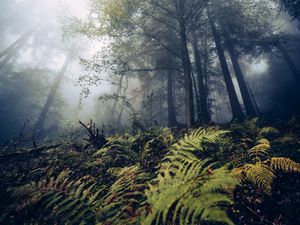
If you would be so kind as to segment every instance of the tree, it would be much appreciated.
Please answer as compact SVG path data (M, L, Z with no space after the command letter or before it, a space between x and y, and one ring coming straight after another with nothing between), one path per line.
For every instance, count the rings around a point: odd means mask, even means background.
M197 35L195 31L192 31L192 42L194 53L195 63L197 74L197 79L198 89L199 93L200 109L198 109L199 119L199 121L204 123L208 123L210 119L208 108L208 98L206 89L205 84L204 72L203 69L201 55L198 43L198 40Z
M109 21L105 26L109 35L115 38L122 36L128 38L137 35L144 38L144 40L153 44L164 50L169 52L170 58L175 57L180 59L181 63L181 69L185 78L185 93L186 119L187 127L195 126L194 105L194 93L192 77L190 54L188 47L188 35L197 22L197 19L204 9L206 2L202 0L192 1L187 1L179 0L173 1L169 0L163 1L154 0L146 1L125 0L127 1L112 1L108 2L104 1L105 6L102 9L106 15L106 22ZM166 31L170 30L172 30L177 38L180 47L178 52L175 46L170 46L166 37ZM93 1L93 3L98 3L101 1ZM95 4L98 6L101 4Z
M70 55L67 55L63 65L60 71L57 75L52 85L50 90L45 104L40 114L39 115L37 120L34 126L34 134L33 138L34 138L38 135L37 134L41 132L45 123L47 115L52 104L54 100L57 93L59 87L66 71L70 63L72 58L71 53L68 54Z
M234 48L234 46L229 36L226 32L224 32L226 44L231 60L240 89L246 112L248 116L253 117L257 116L257 113L254 105L251 98L249 89L244 77L244 75L238 61L238 57Z
M289 54L288 50L285 48L283 44L279 43L276 43L274 44L281 54L283 58L287 64L290 70L291 71L294 78L298 83L299 86L300 84L300 72L293 61L290 55Z
M28 131L32 125L32 120L35 115L38 114L43 102L45 95L44 91L47 87L49 83L48 79L51 71L44 69L18 66L14 65L14 67L9 67L5 73L0 78L0 116L2 123L0 131L0 142L9 140L13 138L22 131L24 136L26 136L25 130Z
M2 61L0 63L0 70L11 60L24 45L26 41L38 27L38 25L37 23L34 27L27 31L22 35L14 42L8 47L7 48L0 52L0 59L2 59Z
M300 1L298 0L280 0L282 5L283 5L285 9L293 19L295 19L300 20Z
M170 70L168 70L167 73L167 96L168 114L168 126L171 127L177 126L178 124L176 117L176 111L174 101L174 92L173 88L174 82L174 71Z
M234 86L228 66L224 52L224 50L221 43L221 38L219 33L216 27L215 21L213 20L212 15L210 9L207 9L207 14L211 28L212 33L216 46L220 62L223 73L224 78L227 90L229 96L230 102L233 118L242 119L245 117L239 102Z

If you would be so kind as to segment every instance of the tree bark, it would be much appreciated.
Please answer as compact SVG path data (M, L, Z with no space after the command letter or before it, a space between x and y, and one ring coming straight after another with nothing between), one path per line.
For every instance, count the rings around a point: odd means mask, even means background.
M198 89L200 101L200 109L198 113L200 123L208 123L209 121L209 114L208 109L207 98L204 81L204 75L202 67L200 51L198 46L197 39L195 32L192 32L192 43L194 52L196 71L197 69L197 79Z
M18 46L22 45L22 43L23 43L27 40L37 27L38 25L37 23L33 28L27 31L20 37L8 47L4 50L0 52L0 58L1 58L6 55L13 50Z
M174 101L173 90L173 74L172 70L168 70L167 72L168 77L167 84L167 95L168 113L168 125L169 127L173 127L177 125L176 113Z
M56 77L54 82L51 88L45 104L42 110L34 127L34 136L40 131L42 130L48 113L51 106L53 102L58 89L61 82L68 67L71 60L71 56L69 55L68 55L60 71Z
M221 43L221 38L218 31L217 30L215 23L212 18L210 14L209 10L207 10L207 14L211 28L212 34L214 39L222 70L227 90L230 101L231 110L232 110L233 119L238 118L236 119L241 119L241 120L245 118L245 116L243 112L236 93L232 79L228 66L224 52L224 50Z
M280 51L284 59L293 75L298 84L300 85L300 73L295 64L290 56L288 52L284 46L282 44L278 43L279 44L276 44L277 49Z
M123 92L123 96L121 106L120 112L118 118L118 131L121 127L121 121L125 105L125 100L126 102L125 96L126 98L126 91L127 93L129 83L128 76L126 76L126 82L125 87Z
M3 73L5 72L3 69L6 65L12 61L16 55L20 48L21 49L24 45L25 41L28 39L38 26L38 24L37 23L34 27L26 32L19 38L7 48L1 52L0 53L0 59L2 59L0 63L0 69Z
M249 90L239 63L238 60L238 56L236 55L234 47L232 42L230 39L229 35L225 32L224 31L224 35L226 42L227 47L235 73L241 93L245 108L246 112L249 117L253 117L257 116L257 114L250 95Z
M178 11L179 15L180 30L181 50L181 57L185 78L186 100L186 123L187 129L195 125L194 107L193 94L193 87L192 80L190 63L190 59L187 44L187 36L184 18L184 13L185 9L184 0L180 0L179 3L179 7Z

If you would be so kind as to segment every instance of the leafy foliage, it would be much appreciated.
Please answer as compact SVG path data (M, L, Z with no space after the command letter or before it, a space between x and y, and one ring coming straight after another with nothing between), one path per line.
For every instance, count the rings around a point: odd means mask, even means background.
M192 152L199 150L204 151L202 144L205 141L215 142L221 134L225 133L224 131L214 130L197 129L173 145L173 148L163 161L160 167L157 178L149 186L149 190L146 190L147 202L150 204L151 212L147 214L143 222L145 224L194 224L200 221L210 221L223 222L229 224L233 224L227 216L225 212L220 205L223 204L231 204L230 198L219 191L237 184L236 181L224 167L212 170L213 165L208 163L208 160L199 160Z
M106 166L107 167L117 167L126 166L131 164L135 162L139 156L136 152L131 149L131 142L123 140L124 141L112 141L110 142L101 149L95 153L95 157L96 156L101 159L101 160Z
M248 152L249 157L254 163L248 163L240 167L233 170L233 174L235 174L241 181L245 180L249 181L254 184L263 191L268 194L271 194L272 185L274 180L276 177L276 171L289 172L300 172L300 164L299 164L288 158L282 157L269 157L269 153L270 145L269 140L263 139L258 141L258 144L252 148Z
M298 150L297 142L298 138L297 133L292 130L286 132L281 131L275 135L268 136L267 132L261 137L262 128L271 126L264 124L260 127L257 121L240 124L235 123L234 128L220 129L216 127L202 128L191 130L183 136L169 129L152 129L146 132L139 132L134 135L126 133L106 138L108 142L100 149L95 149L94 145L87 148L74 145L61 147L39 154L24 158L10 159L2 164L0 172L3 182L0 198L6 200L1 205L0 224L101 224L105 225L144 224L210 224L221 223L232 224L240 220L240 212L246 218L253 219L246 209L254 207L251 202L264 204L267 200L257 196L268 196L269 199L278 193L279 183L286 182L295 182L300 171L300 165L276 149L289 145L286 141L282 144L286 134L293 133L292 150ZM290 191L290 195L294 195L295 191ZM263 192L255 192L256 188ZM245 204L246 211L242 211ZM4 191L8 187L9 192ZM251 131L247 130L251 126Z
M37 207L41 209L41 219L45 219L50 218L54 221L64 224L76 224L93 223L96 221L97 217L96 209L100 208L100 203L99 199L102 189L98 189L94 180L89 175L76 180L70 180L66 171L62 171L57 178L52 177L48 180L41 180L37 182L32 182L28 184L12 190L16 200L16 207L17 211L21 211L28 207Z
M104 199L103 206L103 216L99 221L103 221L102 224L135 224L137 220L141 213L141 209L145 206L142 202L144 199L144 191L146 187L145 181L147 180L148 176L137 166L130 167L126 167L121 170L117 176L117 180L113 183L109 191Z
M179 140L174 146L177 150L184 151L203 151L203 143L206 142L215 142L219 139L221 135L228 133L228 131L220 130L214 129L216 128L204 129L200 128L193 131L189 134L185 134L184 138Z

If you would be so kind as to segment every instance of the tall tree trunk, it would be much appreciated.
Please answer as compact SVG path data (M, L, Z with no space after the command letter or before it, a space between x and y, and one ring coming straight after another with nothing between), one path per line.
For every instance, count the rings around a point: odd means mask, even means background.
M26 41L34 31L37 28L38 24L31 29L25 33L17 40L7 48L1 52L0 53L0 58L1 60L0 65L0 69L4 74L5 70L4 69L7 64L9 63L14 59L15 59L18 52L24 45L24 44Z
M205 90L206 102L208 113L208 121L212 120L211 119L211 116L209 100L209 90L208 67L209 56L208 55L208 50L207 46L208 38L207 30L208 28L206 26L205 31L204 49L204 57L203 64L204 62L203 69L204 84Z
M193 94L193 87L192 80L190 63L190 59L187 44L187 36L185 24L184 13L185 9L184 0L180 0L179 3L179 11L180 22L179 20L180 25L181 55L181 56L183 67L185 78L186 100L186 123L187 129L195 125L194 107Z
M118 118L118 130L120 129L122 124L121 125L121 121L125 105L126 99L126 93L128 89L129 81L128 76L126 76L126 81L123 93L123 96L121 106L120 112Z
M44 124L46 120L47 115L51 106L53 102L60 84L68 67L71 60L71 56L69 55L68 55L60 71L56 77L54 82L51 88L45 104L35 124L34 129L34 135L35 137L37 133L43 129Z
M167 84L167 96L168 114L168 125L169 127L173 127L177 125L176 114L175 106L174 102L173 89L173 72L172 70L168 70L167 72L168 77Z
M198 122L200 124L204 121L200 120L203 119L199 116L201 116L201 110L200 101L200 97L198 91L197 83L194 72L193 73L193 69L191 66L191 72L192 80L193 88L195 91L196 106L197 110ZM195 119L196 121L196 118Z
M295 79L298 83L300 86L300 73L295 64L290 56L288 52L284 46L282 44L278 43L279 44L276 44L277 49L280 51L283 57L291 71Z
M198 46L197 39L195 32L192 32L192 43L194 52L196 71L197 69L197 81L199 94L200 102L200 111L198 112L199 116L199 121L202 123L208 123L209 121L209 115L207 102L207 98L204 81L204 76L202 67L200 51Z
M33 28L27 31L20 37L8 47L4 50L0 52L0 58L1 58L6 55L13 50L18 46L19 46L18 48L28 39L35 30L37 28L38 24L36 24Z
M243 112L236 93L232 79L228 66L225 56L223 48L221 44L221 39L218 31L217 30L215 23L212 18L210 14L209 10L207 10L207 14L211 28L212 34L214 39L222 70L227 90L230 101L230 102L233 118L242 119L246 118Z
M227 47L231 60L240 89L245 108L246 112L249 117L253 117L257 116L257 114L249 92L247 84L245 80L244 75L239 64L237 55L236 55L234 47L232 42L230 39L229 35L225 32L224 31L224 35L226 42Z
M125 76L125 74L122 74L120 77L117 90L116 91L114 94L116 94L116 96L120 96L121 94L122 89L123 85L123 81ZM111 117L113 121L114 124L115 117L117 110L118 102L119 104L119 100L117 97L116 101L115 99L111 110Z
M3 74L9 69L8 64L11 63L16 60L17 53L20 47L21 47L20 45L18 46L6 54L0 62L0 70Z

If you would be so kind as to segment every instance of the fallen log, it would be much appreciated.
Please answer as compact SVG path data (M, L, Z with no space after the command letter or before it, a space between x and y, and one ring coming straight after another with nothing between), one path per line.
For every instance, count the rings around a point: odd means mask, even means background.
M43 146L32 149L27 150L22 152L17 152L9 154L4 155L0 155L0 160L6 160L10 158L21 156L25 156L38 154L44 151L50 150L51 149L55 149L61 146L61 144L56 144L58 145Z

